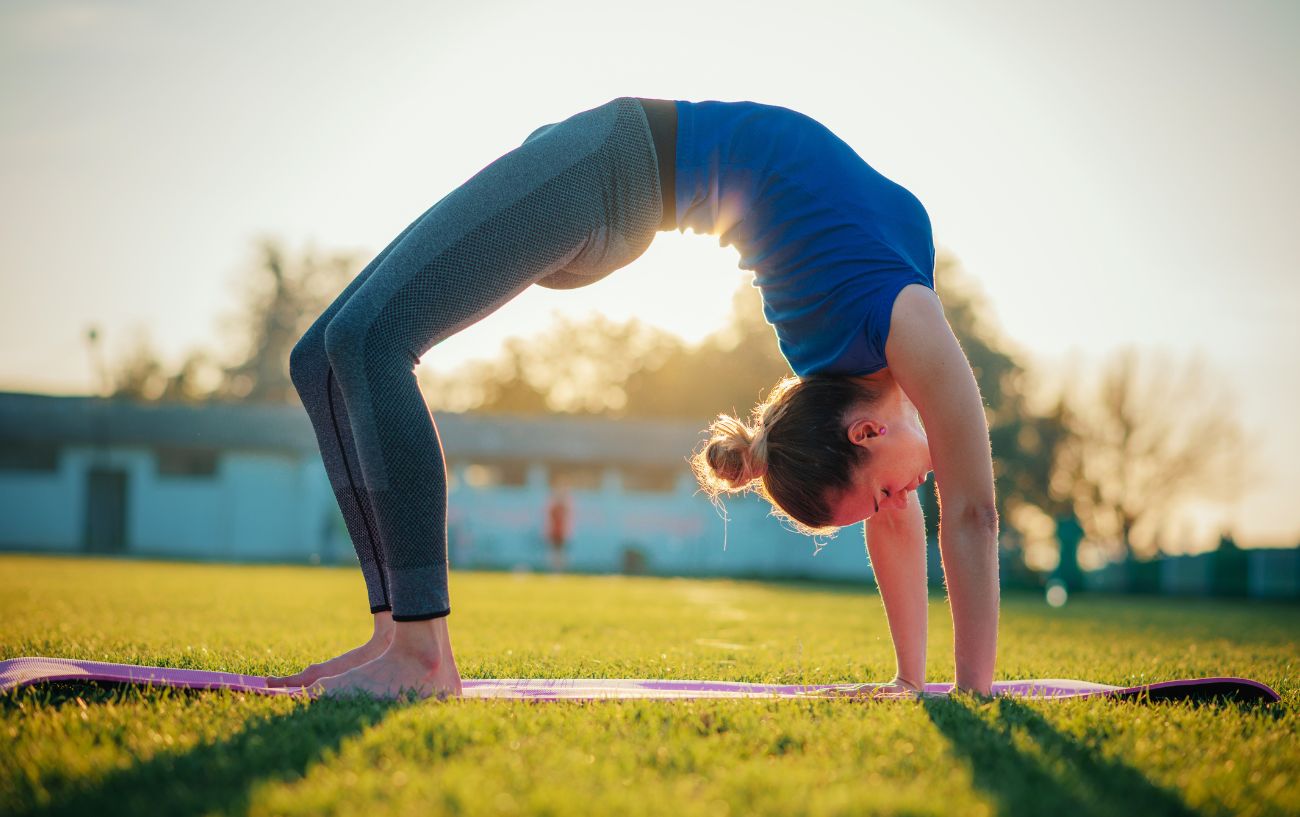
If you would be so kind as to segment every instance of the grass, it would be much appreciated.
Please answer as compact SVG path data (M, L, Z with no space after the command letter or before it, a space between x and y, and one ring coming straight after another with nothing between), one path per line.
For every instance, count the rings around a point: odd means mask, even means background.
M1285 699L1277 706L991 701L963 697L921 702L751 701L535 703L499 701L400 703L284 700L234 694L61 685L0 696L0 814L512 815L756 815L941 814L945 815L1292 814L1300 812L1297 666L1300 607L1241 602L1092 596L1052 610L1038 596L1009 595L1004 599L998 678L1071 677L1116 684L1206 675L1245 675L1272 685ZM525 576L454 572L452 633L464 677L654 677L786 682L886 681L894 666L880 601L868 588L646 578ZM288 672L354 645L369 634L360 573L343 569L237 566L5 556L0 557L0 658L44 655L266 674ZM951 631L946 604L935 598L931 611L930 680L952 678Z

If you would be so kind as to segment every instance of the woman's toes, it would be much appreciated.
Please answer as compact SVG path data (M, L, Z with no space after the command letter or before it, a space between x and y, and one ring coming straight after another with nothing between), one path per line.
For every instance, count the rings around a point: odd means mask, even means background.
M308 683L315 678L309 669L289 676L266 676L266 683L268 687L281 687L302 686Z
M327 661L311 665L298 673L288 676L265 676L267 687L306 687L322 678L334 676L366 663L382 654L384 649L376 649L369 645L364 645Z

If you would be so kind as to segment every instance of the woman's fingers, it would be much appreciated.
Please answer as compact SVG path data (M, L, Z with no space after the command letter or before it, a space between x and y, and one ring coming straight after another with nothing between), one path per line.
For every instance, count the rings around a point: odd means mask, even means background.
M914 697L920 694L904 685L892 683L860 683L840 685L808 694L820 697L875 698L897 698Z
M266 684L267 687L284 687L303 686L317 679L309 669L289 676L265 676Z

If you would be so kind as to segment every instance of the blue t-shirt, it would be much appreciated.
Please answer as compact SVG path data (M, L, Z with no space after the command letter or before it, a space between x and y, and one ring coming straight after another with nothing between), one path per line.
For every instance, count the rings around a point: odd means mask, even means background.
M755 271L765 318L774 327L782 353L796 375L824 374L867 375L886 367L884 351L894 299L905 286L917 282L933 289L934 249L929 217L917 197L868 166L850 147L815 119L787 108L750 102L677 101L676 216L678 230L718 235L720 244L740 251L740 268Z

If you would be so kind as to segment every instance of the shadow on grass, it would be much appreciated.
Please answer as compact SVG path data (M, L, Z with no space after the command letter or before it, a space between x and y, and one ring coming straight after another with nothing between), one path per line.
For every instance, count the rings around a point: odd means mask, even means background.
M139 763L109 772L101 779L83 786L72 784L55 792L49 804L4 812L13 815L83 815L146 814L169 815L244 814L248 809L253 791L261 783L301 778L312 764L339 747L343 741L382 721L389 711L413 704L406 701L353 700L318 700L287 712L250 718L238 732L213 742L199 744L182 753L163 753Z
M928 716L970 766L977 787L992 796L1002 817L1053 815L1073 817L1110 817L1115 814L1174 815L1181 817L1201 814L1185 804L1177 794L1147 779L1138 769L1100 755L1095 749L1056 729L1037 712L1022 702L1000 697L992 706L996 708L995 717L990 721L963 698L936 698L923 701Z

